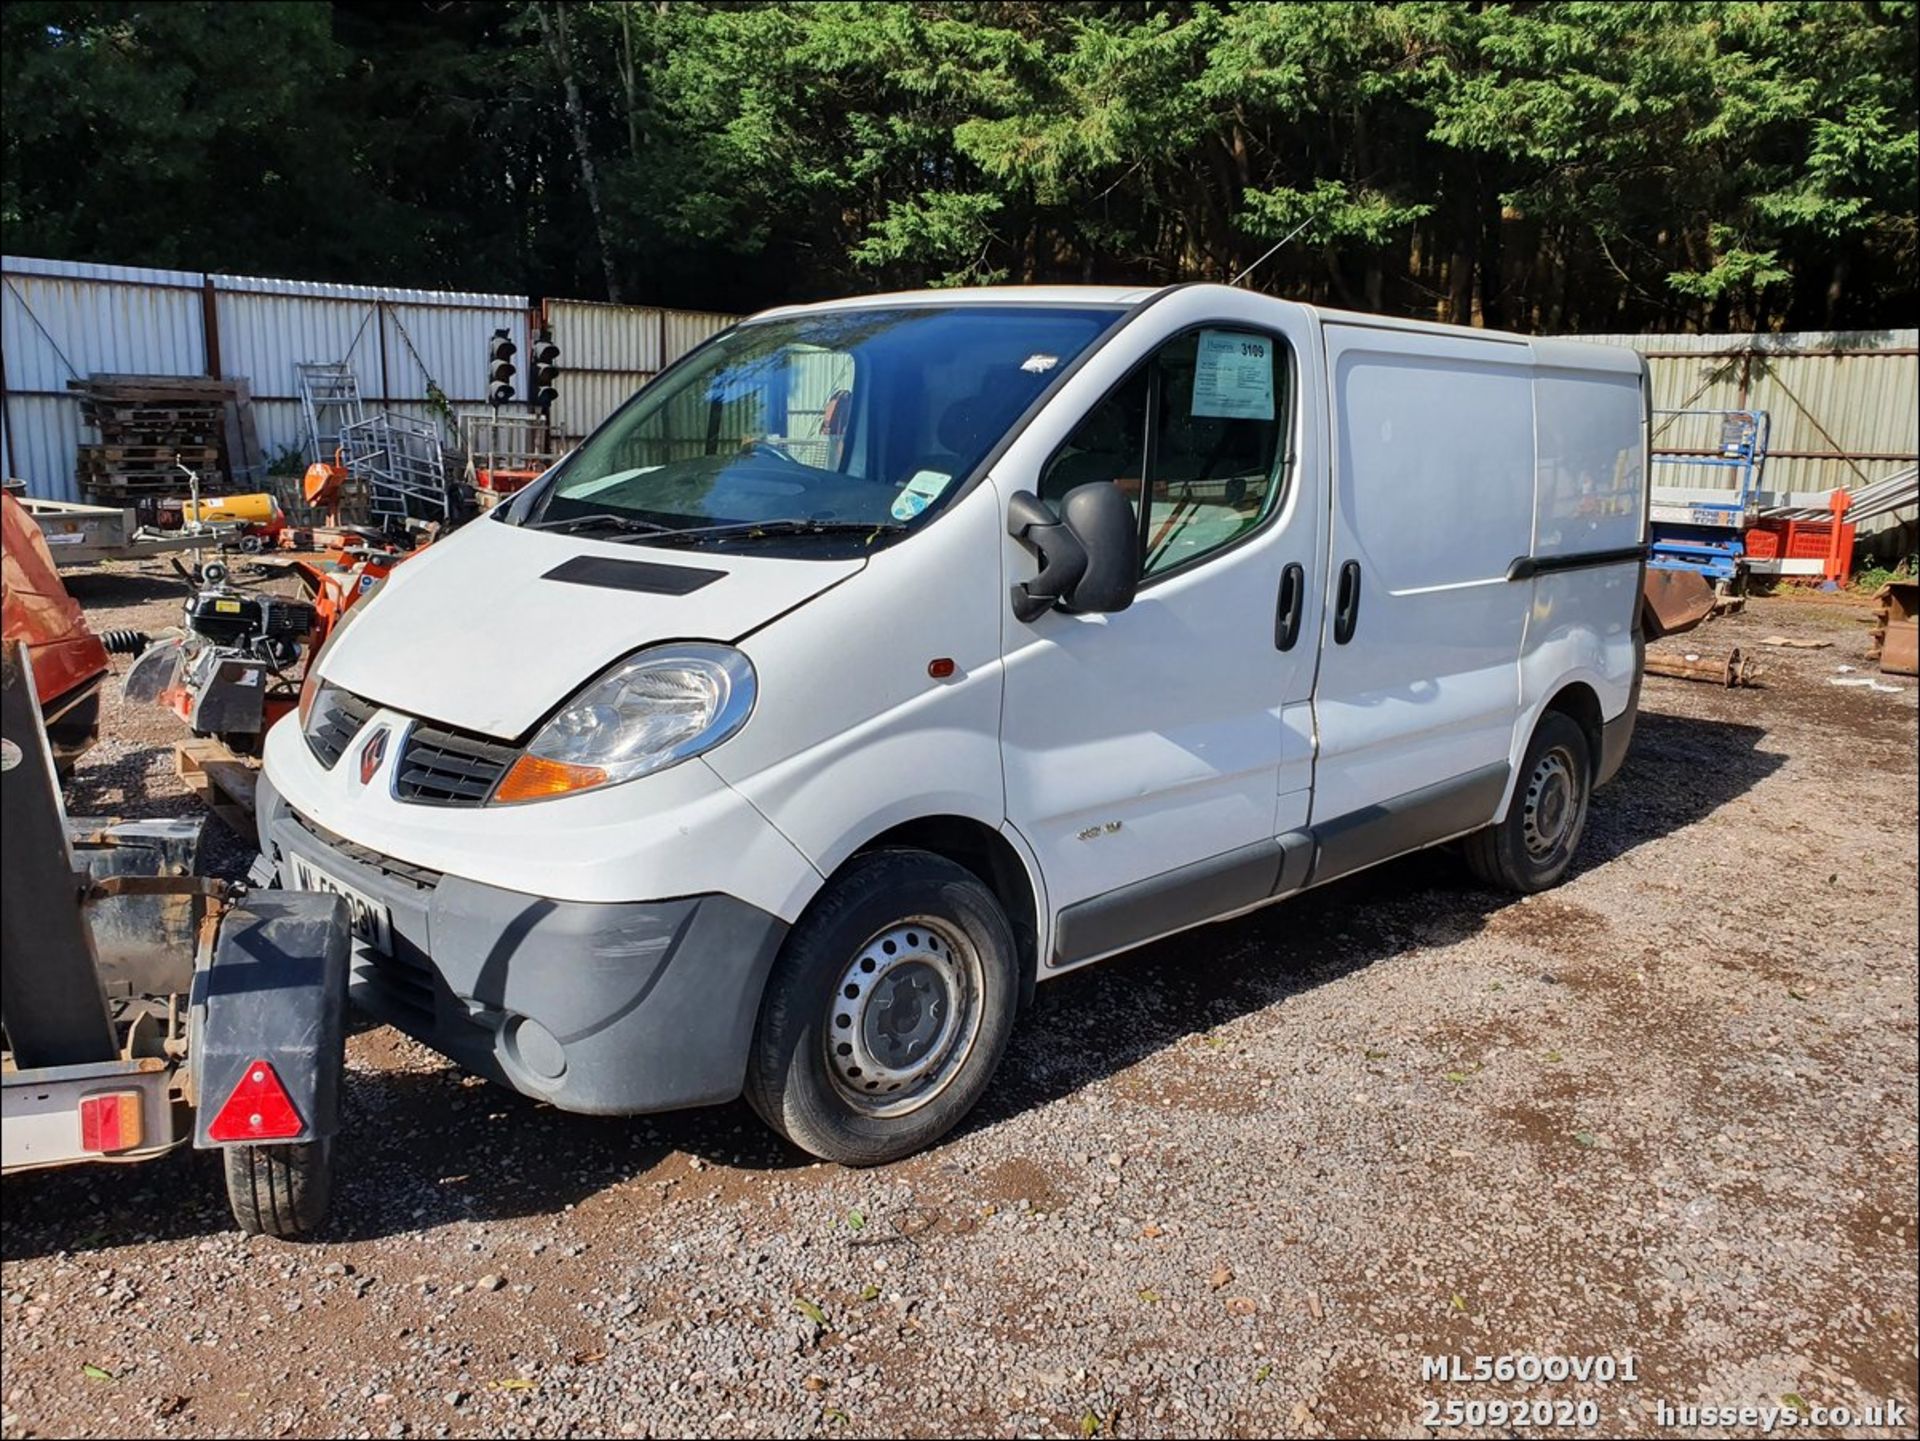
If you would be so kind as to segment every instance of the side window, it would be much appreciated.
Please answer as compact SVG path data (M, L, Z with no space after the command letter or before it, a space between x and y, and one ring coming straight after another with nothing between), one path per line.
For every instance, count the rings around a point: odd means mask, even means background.
M1141 524L1143 576L1150 577L1186 565L1231 543L1260 524L1276 505L1285 480L1282 465L1291 388L1285 345L1267 333L1221 326L1187 332L1163 345L1087 415L1045 466L1040 482L1041 498L1056 503L1077 485L1103 480L1119 485L1132 501Z

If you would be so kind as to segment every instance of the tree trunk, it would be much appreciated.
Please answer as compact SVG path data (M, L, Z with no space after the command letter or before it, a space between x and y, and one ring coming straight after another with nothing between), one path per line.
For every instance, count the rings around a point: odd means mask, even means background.
M585 113L578 80L572 63L566 3L535 5L535 11L545 45L563 84L565 103L575 150L600 252L608 300L615 304L625 303L613 258L597 174L588 140Z
M1849 270L1848 257L1843 253L1835 261L1824 297L1824 322L1827 329L1837 328L1840 307Z
M1482 250L1479 266L1480 278L1480 310L1483 323L1490 328L1507 328L1504 290L1502 237L1503 211L1497 194L1483 194L1483 225L1481 234Z
M1453 213L1453 242L1448 269L1448 320L1455 324L1465 325L1473 323L1473 303L1478 245L1478 207L1466 177L1460 174L1455 181L1458 189L1451 208Z
M632 4L623 4L618 7L622 42L616 62L623 88L630 156L636 163L640 160L642 147L640 138L637 72L634 56L632 26Z

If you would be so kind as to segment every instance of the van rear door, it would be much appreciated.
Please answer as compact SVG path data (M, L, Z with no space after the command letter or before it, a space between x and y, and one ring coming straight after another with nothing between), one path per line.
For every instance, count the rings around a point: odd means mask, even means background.
M1333 482L1332 539L1321 660L1314 703L1319 739L1312 808L1320 881L1490 821L1504 791L1519 697L1518 663L1529 588L1508 581L1511 562L1530 553L1535 481L1531 354L1525 340L1446 335L1382 325L1327 323L1323 329L1329 381Z

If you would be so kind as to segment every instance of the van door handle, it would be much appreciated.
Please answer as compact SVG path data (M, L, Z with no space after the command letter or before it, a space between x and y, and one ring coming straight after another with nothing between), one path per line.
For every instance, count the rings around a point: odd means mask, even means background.
M1334 639L1337 644L1347 644L1355 632L1361 595L1361 569L1358 560L1349 560L1341 566L1335 611Z
M1290 563L1283 570L1280 587L1275 626L1275 645L1278 650L1287 651L1293 648L1298 637L1302 616L1305 591L1304 570L1300 563Z

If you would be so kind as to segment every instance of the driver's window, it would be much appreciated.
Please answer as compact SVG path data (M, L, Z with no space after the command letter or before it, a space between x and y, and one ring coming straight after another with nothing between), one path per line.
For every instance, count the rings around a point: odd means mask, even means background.
M1188 332L1166 343L1088 413L1046 465L1040 480L1040 497L1055 504L1078 485L1101 480L1115 483L1130 497L1139 521L1143 577L1161 574L1217 551L1259 525L1275 506L1284 483L1283 462L1290 390L1286 346L1270 334L1222 325Z

